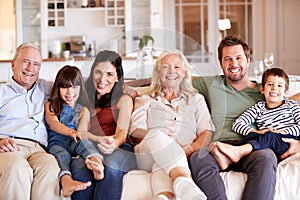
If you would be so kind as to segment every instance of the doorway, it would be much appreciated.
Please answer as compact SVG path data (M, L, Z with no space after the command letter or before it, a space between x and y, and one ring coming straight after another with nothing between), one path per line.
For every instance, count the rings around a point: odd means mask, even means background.
M15 4L15 0L0 0L0 60L11 60L13 57L14 52L16 44L16 19Z

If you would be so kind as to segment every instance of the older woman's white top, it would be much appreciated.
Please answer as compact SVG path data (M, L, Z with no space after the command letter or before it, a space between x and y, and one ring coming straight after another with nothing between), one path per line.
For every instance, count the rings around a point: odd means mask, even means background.
M201 94L197 94L194 96L185 93L181 93L178 97L174 99L170 102L166 99L164 97L160 96L153 98L147 95L143 95L135 100L135 109L133 113L132 112L130 133L137 129L143 129L149 132L163 132L167 134L175 134L177 143L183 146L191 143L196 138L198 134L206 130L214 131L215 128L212 122L211 117L204 98Z

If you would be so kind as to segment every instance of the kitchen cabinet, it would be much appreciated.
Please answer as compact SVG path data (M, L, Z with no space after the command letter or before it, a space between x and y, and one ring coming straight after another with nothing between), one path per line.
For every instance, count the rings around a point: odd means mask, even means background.
M125 25L125 0L105 0L103 4L102 2L104 0L100 1L95 1L95 7L80 7L79 5L75 5L75 6L70 3L66 9L66 12L78 12L76 11L85 12L98 11L106 13L105 14L105 26L108 27L124 27ZM48 0L51 1L56 1L54 0Z
M105 22L106 26L111 27L124 27L125 25L125 0L105 0Z
M65 15L66 5L66 0L48 0L47 3L47 18L48 26L51 27L64 27L65 25Z
M46 1L42 0L16 0L16 11L17 43L18 45L24 42L29 42L34 44L40 48L42 53L43 58L48 58L47 30L46 17Z

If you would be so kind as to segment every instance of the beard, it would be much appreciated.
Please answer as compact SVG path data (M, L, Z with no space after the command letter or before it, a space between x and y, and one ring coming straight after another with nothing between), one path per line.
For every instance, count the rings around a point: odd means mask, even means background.
M244 71L240 71L242 72L236 75L228 75L228 77L227 77L230 81L235 82L239 82L240 81L245 77L246 73Z

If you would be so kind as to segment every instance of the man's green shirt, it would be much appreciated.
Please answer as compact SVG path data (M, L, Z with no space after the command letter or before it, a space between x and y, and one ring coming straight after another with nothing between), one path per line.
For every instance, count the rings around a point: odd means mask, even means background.
M222 141L227 140L238 140L242 138L242 136L232 131L232 125L235 119L241 115L244 111L259 101L264 100L264 98L259 89L259 84L256 83L256 86L253 88L247 88L243 90L239 91L230 86L226 81L224 75L216 75L218 76L200 77L194 77L193 81L193 85L198 91L198 92L204 96L209 108L213 122L216 128L213 139L214 141L218 140Z

